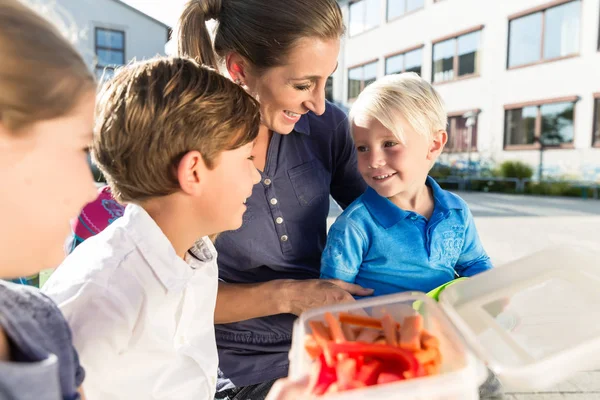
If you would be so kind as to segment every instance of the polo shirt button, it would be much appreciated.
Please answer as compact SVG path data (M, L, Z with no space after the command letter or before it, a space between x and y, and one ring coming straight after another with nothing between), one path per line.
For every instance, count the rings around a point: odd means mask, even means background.
M279 201L275 198L273 198L270 200L270 204L272 205L276 205L278 202Z
M283 222L283 218L281 217L277 217L275 221L276 221L277 224L282 224Z
M413 221L418 219L419 218L415 215L412 215L411 218Z
M280 239L281 239L282 242L287 242L288 240L288 236L286 235L282 235Z
M265 178L267 179L264 179L263 183L267 186L269 186L272 182L269 178Z

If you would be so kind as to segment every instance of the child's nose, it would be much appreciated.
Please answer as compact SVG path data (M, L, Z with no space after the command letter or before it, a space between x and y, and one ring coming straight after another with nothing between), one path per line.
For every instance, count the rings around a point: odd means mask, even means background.
M369 167L373 169L376 169L381 167L385 165L385 161L378 152L373 152L369 161Z

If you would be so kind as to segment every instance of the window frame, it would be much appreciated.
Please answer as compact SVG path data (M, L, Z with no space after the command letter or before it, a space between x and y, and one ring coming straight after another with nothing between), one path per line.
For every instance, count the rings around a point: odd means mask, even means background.
M95 59L94 66L94 72L96 73L101 72L103 75L105 70L109 70L113 71L116 69L115 66L100 66L98 55L98 50L105 50L115 52L121 52L123 55L123 65L125 65L127 60L126 55L126 34L125 30L121 30L112 28L107 28L99 26L96 26L94 30L94 55ZM105 31L118 33L122 34L123 40L123 49L114 48L103 46L98 45L98 31Z
M346 81L347 93L348 102L355 101L358 96L354 97L350 97L350 87L349 78L351 70L359 68L363 68L368 65L373 64L378 64L380 59L376 58L377 59L372 59L368 61L357 64L347 68L347 77ZM363 91L365 87L364 72L361 80L359 95ZM375 78L376 80L378 77L378 72Z
M475 125L479 128L479 116L482 110L477 108L473 109L451 112L447 114L448 120L448 126L446 130L448 134L448 130L453 131L449 128L451 128L451 123L456 121L456 118L462 118L465 113L469 112L473 112L477 114ZM445 146L443 152L443 153L448 154L454 154L475 153L479 151L477 146L478 140L476 140L476 144L473 146L473 141L471 137L471 149L466 148L466 149L460 151L452 150ZM477 128L477 137L479 132ZM454 127L456 124L454 122ZM450 139L450 137L447 138Z
M545 37L544 37L546 21L546 11L565 4L577 1L583 4L582 0L557 0L538 6L537 6L508 16L508 26L506 54L506 69L509 70L524 68L541 64L575 58L580 56L582 39L581 30L583 7L580 10L580 31L578 51L575 53L564 56L555 57L546 59L544 57L544 51ZM539 46L540 59L536 61L516 66L510 66L511 27L511 21L534 14L539 12L542 13L541 35L540 48ZM600 50L600 28L599 30L599 52Z
M509 111L520 109L527 107L537 107L537 111L535 123L534 139L538 139L541 137L542 121L541 106L549 104L562 103L573 103L573 142L569 143L562 143L558 145L545 145L543 149L573 149L575 148L574 144L576 139L576 118L577 104L580 99L581 98L575 95L573 96L569 96L532 101L519 103L508 104L504 106L503 151L524 150L539 150L541 146L540 145L539 140L534 142L533 144L527 144L513 145L507 144L508 136L507 132L508 124L508 120L507 116Z
M384 76L390 75L387 70L387 60L394 57L402 55L404 56L408 53L418 50L421 50L424 54L423 50L425 46L424 43L420 43L420 44L409 47L402 50L387 54L383 57L384 63ZM421 62L421 72L420 76L422 76L423 68L424 65L423 60L423 55L422 53ZM397 73L402 73L406 72L406 64L404 61L402 71Z
M595 134L597 129L600 129L600 126L598 126L598 117L600 113L600 92L593 93L593 105L594 109L593 113L593 117L592 140L592 147L596 148L600 148L600 137L596 138Z
M413 14L422 10L425 8L425 0L423 0L423 5L420 7L413 10L407 12L406 10L407 6L407 1L405 0L405 8L403 13L397 16L390 18L389 15L389 5L392 0L386 0L386 22L392 22L398 20L407 16Z
M369 0L350 0L348 4L348 23L347 30L349 39L350 38L356 37L360 35L378 28L382 23L380 15L377 24L373 26L363 30L357 33L352 34L350 26L351 26L351 5L362 2L366 2ZM365 5L363 15L363 21L367 20L366 19L367 11L366 3ZM386 10L386 18L387 16L387 9ZM385 6L387 7L387 2ZM381 0L378 1L381 3ZM378 5L381 6L381 4Z
M432 41L431 64L431 81L434 85L438 85L469 79L476 78L481 76L481 69L480 60L478 60L476 68L477 72L461 76L458 76L459 63L458 44L458 38L478 31L483 32L485 25L482 24L448 35L436 39ZM454 78L447 80L436 82L434 78L435 76L435 70L434 49L437 44L454 38L456 42L454 51L453 64ZM482 49L478 49L479 52Z

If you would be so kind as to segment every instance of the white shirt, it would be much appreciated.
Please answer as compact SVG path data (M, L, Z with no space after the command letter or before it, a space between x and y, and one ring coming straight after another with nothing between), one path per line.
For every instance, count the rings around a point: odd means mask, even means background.
M73 331L74 343L86 372L83 387L88 400L137 399L214 399L218 360L214 331L214 311L218 284L217 253L209 238L203 238L189 251L185 261L177 256L171 244L158 226L142 207L128 204L124 215L101 233L81 244L54 273L42 290L60 306Z

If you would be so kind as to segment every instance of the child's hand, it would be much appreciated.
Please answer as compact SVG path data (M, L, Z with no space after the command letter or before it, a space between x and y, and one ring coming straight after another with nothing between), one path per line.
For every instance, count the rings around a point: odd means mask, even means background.
M336 280L308 279L310 280L287 280L283 281L286 306L283 312L298 315L307 310L322 306L356 301L352 295L363 296L368 296L373 294L373 290L364 288L358 285Z

